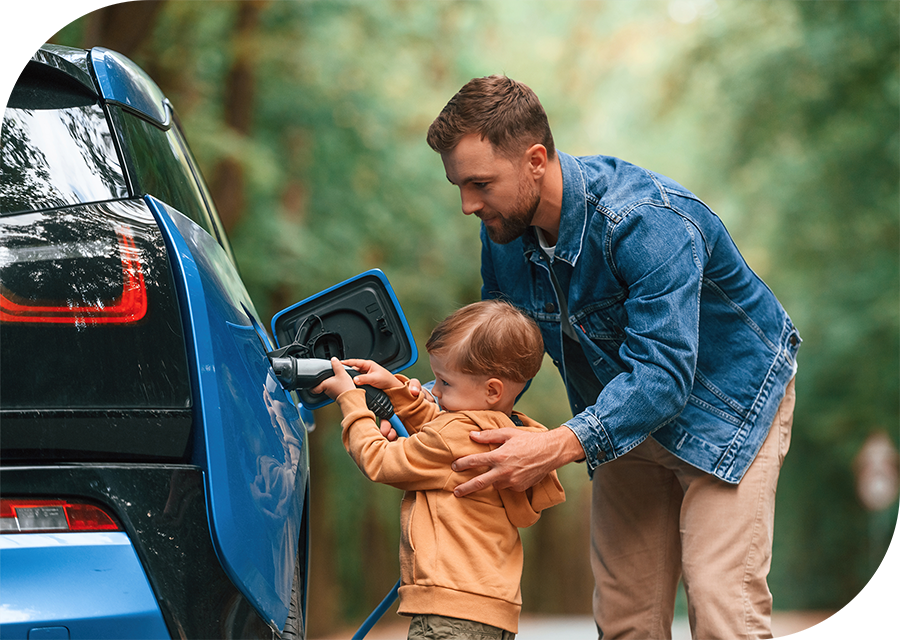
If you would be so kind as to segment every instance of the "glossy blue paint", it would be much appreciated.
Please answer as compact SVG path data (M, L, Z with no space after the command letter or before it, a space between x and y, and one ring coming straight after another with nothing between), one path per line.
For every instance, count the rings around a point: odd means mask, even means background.
M246 597L273 626L282 629L288 612L308 471L307 431L293 402L275 378L268 361L266 342L260 337L258 317L237 272L220 245L208 233L185 216L150 196L146 199L166 239L190 333L189 355L196 380L195 421L202 420L203 428L196 430L201 439L196 443L194 463L207 470L209 515L216 548L224 569Z
M101 47L94 47L90 53L91 61L103 98L108 101L116 102L142 114L163 126L168 127L168 112L165 106L166 98L154 81L132 61L121 54Z
M139 638L157 639L170 637L154 595L127 534L123 532L97 533L11 534L0 536L0 582L3 592L3 605L0 609L0 637L11 640L66 638Z

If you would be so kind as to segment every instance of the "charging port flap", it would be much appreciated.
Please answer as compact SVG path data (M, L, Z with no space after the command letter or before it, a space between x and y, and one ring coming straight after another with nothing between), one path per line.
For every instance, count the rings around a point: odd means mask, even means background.
M410 329L399 303L387 278L381 270L373 269L325 290L275 314L271 324L278 349L269 353L270 358L289 356L297 358L355 358L373 360L395 373L413 364L417 358L417 349ZM324 394L313 394L309 389L297 389L298 394L304 406L314 410L332 401Z

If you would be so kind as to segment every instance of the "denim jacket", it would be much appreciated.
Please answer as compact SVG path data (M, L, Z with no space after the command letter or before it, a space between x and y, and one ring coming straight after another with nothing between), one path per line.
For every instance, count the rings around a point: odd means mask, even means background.
M548 353L564 377L574 417L566 423L583 445L590 475L598 465L623 455L650 436L681 460L731 483L738 483L760 449L794 370L800 337L777 298L745 262L719 218L694 195L670 179L610 156L575 157L559 153L563 177L563 199L559 234L553 265L566 300L558 300L546 258L532 231L505 246L491 242L482 227L482 297L503 297L538 321ZM560 308L566 309L582 354L564 359ZM588 376L596 387L589 393L576 380Z

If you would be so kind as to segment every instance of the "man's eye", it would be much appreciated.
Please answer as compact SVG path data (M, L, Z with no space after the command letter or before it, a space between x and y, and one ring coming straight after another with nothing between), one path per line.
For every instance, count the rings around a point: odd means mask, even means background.
M472 183L475 187L479 189L482 189L486 188L488 183L484 182L476 182Z

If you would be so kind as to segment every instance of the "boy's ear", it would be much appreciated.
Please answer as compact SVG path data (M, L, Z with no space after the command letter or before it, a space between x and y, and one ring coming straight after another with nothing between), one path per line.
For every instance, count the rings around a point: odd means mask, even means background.
M490 405L494 405L500 402L503 397L504 383L500 379L494 378L490 378L485 382L486 394L486 400Z

